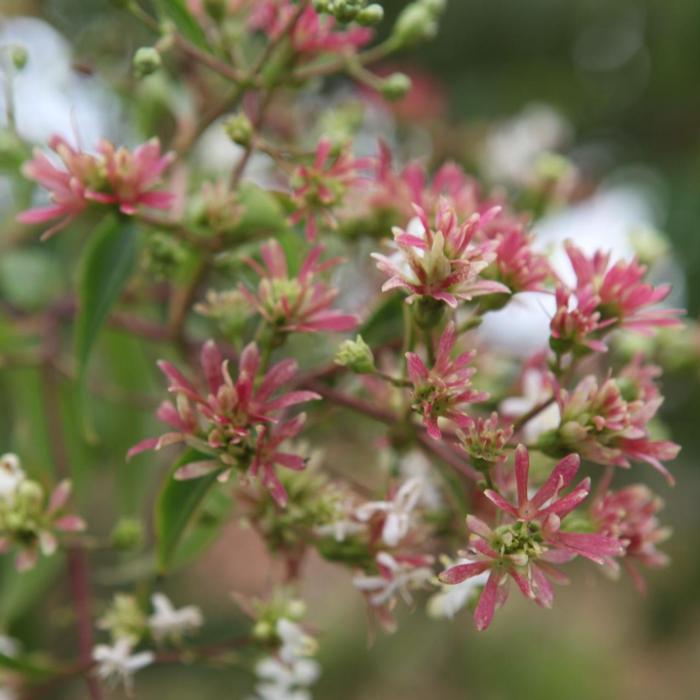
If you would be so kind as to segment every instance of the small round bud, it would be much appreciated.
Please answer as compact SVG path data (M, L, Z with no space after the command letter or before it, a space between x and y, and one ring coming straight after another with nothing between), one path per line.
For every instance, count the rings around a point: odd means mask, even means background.
M244 113L241 112L225 120L224 128L229 138L235 143L242 146L249 146L253 133L253 127L251 121Z
M373 354L371 349L359 334L355 340L348 340L343 342L338 349L335 358L336 364L346 367L355 373L366 374L374 372L375 366Z
M252 632L253 637L258 640L265 641L269 640L274 634L274 630L272 626L269 622L264 620L259 620L254 626Z
M287 613L290 618L294 620L299 620L305 616L307 608L305 603L300 600L296 599L289 602L287 609Z
M355 21L364 26L373 26L378 24L384 19L384 10L381 5L374 3L361 10L355 18Z
M330 10L330 4L331 6L330 0L313 0L313 6L316 12L321 13L328 13Z
M393 73L384 80L381 89L382 94L389 100L398 100L406 96L406 94L411 90L411 80L406 74L400 73Z
M438 30L437 19L438 13L426 0L418 0L405 8L397 18L393 31L393 39L400 47L410 47L435 37Z
M137 78L143 78L159 70L162 64L161 56L158 50L153 47L141 47L135 53L133 61L133 66L134 72Z
M143 526L137 519L125 517L119 520L115 526L111 534L111 541L115 548L122 550L134 550L138 549L142 546L144 538Z
M11 61L15 69L22 70L27 64L29 57L28 51L26 47L18 44L11 47L10 52Z

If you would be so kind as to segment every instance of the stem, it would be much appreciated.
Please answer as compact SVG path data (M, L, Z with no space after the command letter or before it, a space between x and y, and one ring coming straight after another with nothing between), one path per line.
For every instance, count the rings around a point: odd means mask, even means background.
M54 319L49 321L45 334L43 350L45 359L43 367L43 381L44 405L51 452L58 475L65 479L70 473L68 456L64 440L60 417L61 411L57 373L52 363L52 358L57 356L59 348L58 322ZM91 615L89 573L85 550L78 546L69 550L67 556L68 576L77 623L78 647L81 663L91 664L93 643ZM97 677L86 675L85 680L91 700L101 700L103 696Z
M526 424L555 402L555 397L553 396L536 405L515 421L513 425L514 432L516 432L522 428Z

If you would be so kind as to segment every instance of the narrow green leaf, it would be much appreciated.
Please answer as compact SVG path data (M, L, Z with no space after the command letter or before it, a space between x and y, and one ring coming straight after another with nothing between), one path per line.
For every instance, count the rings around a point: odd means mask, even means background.
M402 337L403 329L403 322L402 309L405 302L403 296L399 294L391 294L372 312L363 325L358 329L359 333L370 346L374 347Z
M35 661L33 657L13 657L0 653L0 668L15 672L36 680L41 679L56 673L57 669L53 666L48 665L42 662Z
M184 534L222 470L213 472L197 479L178 481L173 478L176 471L181 467L192 462L203 460L209 457L189 448L177 461L171 469L157 499L155 506L155 526L157 538L157 547L158 565L160 572L164 573L170 568Z
M109 214L92 234L84 252L80 271L78 287L79 307L75 328L75 350L78 372L78 385L80 398L84 397L88 362L97 337L113 305L117 301L133 270L137 253L135 228L131 222Z
M209 49L206 36L202 28L187 8L185 0L156 0L155 4L159 15L163 19L167 19L171 20L182 35L191 42L203 49Z

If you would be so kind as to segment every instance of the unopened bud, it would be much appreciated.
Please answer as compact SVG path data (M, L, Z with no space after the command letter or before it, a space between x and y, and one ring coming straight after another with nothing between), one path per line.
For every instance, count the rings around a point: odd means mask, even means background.
M355 21L360 24L366 26L373 26L378 24L384 19L384 10L381 5L374 3L361 10L355 18Z
M22 70L27 64L29 56L28 52L25 46L17 44L11 47L10 51L10 55L13 66L18 70Z
M111 534L111 541L115 548L122 550L135 550L140 548L143 543L144 535L142 524L137 519L125 517L118 521Z
M242 112L241 112L225 120L224 127L226 133L231 140L238 145L245 146L249 145L253 134L253 126L249 118Z
M133 59L133 69L137 78L143 78L159 70L162 64L161 56L158 50L153 47L141 47L136 52Z
M404 97L411 90L411 80L406 74L400 73L393 73L384 80L381 89L382 94L389 100L398 100Z
M397 18L393 31L393 38L400 47L410 47L435 37L438 30L437 20L442 8L435 6L426 0L418 0L405 8Z
M375 367L373 354L371 349L359 334L355 340L348 340L343 342L338 349L335 358L335 364L346 367L356 373L363 374L374 373Z

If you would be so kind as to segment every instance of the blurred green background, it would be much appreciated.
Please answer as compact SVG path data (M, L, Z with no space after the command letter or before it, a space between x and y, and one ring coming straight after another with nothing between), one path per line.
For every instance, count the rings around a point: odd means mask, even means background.
M672 568L648 573L649 595L639 598L628 579L614 585L583 565L571 588L559 590L554 610L545 613L515 594L487 634L476 633L466 612L452 622L429 621L421 609L401 616L400 631L392 637L378 636L368 648L364 609L347 576L320 562L310 562L305 593L320 637L323 675L313 695L320 700L504 700L512 698L578 700L698 700L700 696L700 460L700 384L697 373L686 369L667 378L665 418L684 451L672 468L679 484L671 491L648 469L642 475L668 502L663 515L675 531L665 549L673 559ZM687 302L692 319L700 310L700 1L684 0L451 0L437 40L402 58L406 65L431 72L446 91L450 123L466 129L510 117L534 101L550 104L573 126L570 153L594 180L613 172L642 171L653 180L662 213L661 227L671 239L687 281ZM203 605L213 638L243 633L247 624L228 595L232 588L255 594L264 585L271 569L260 546L249 533L233 528L189 574L175 582L174 598ZM128 70L129 55L149 37L106 0L0 0L0 11L41 16L70 39L78 62L114 74ZM138 699L245 698L252 680L239 671L223 669L158 668L138 676ZM108 343L113 352L127 359L124 375L109 380L124 391L140 392L154 384L150 358L116 335ZM110 444L127 446L135 435L148 434L149 419L122 405L118 420L111 423ZM14 621L26 637L42 638L42 620L64 614L57 604L48 610L24 612ZM1 408L5 424L37 410L31 395L12 408ZM116 458L96 448L72 447L75 460L113 462ZM112 493L90 493L91 502L108 507ZM83 686L75 686L54 697L82 698ZM41 435L26 436L39 456ZM26 380L2 371L2 384ZM406 3L385 2L389 16ZM135 479L147 480L132 467Z

